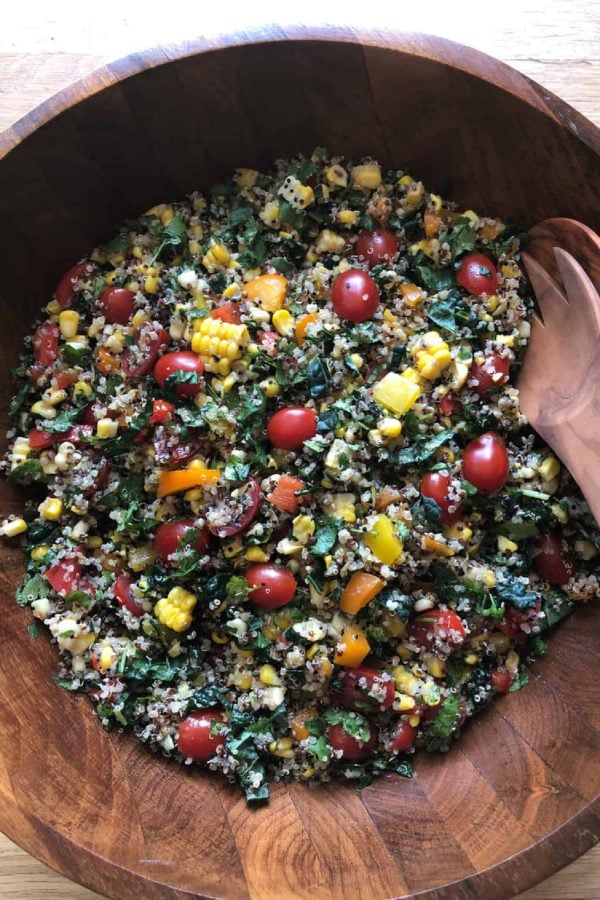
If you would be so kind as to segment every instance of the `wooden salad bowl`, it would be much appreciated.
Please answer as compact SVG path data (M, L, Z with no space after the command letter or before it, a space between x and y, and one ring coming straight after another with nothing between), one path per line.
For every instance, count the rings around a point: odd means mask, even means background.
M105 733L86 698L69 695L52 682L58 655L44 636L34 641L26 630L31 617L12 600L23 567L19 549L9 545L0 550L2 596L0 692L0 828L25 849L68 876L106 895L121 898L334 898L505 898L539 881L589 848L600 837L600 706L596 681L600 658L600 616L593 608L581 608L551 639L548 656L535 664L528 688L494 702L447 756L418 755L414 780L388 775L360 792L349 786L275 786L269 806L249 810L241 794L216 777L158 759L125 735ZM120 219L210 185L240 165L258 167L319 145L354 158L370 153L385 165L410 166L426 185L483 214L501 215L528 227L552 216L570 216L597 230L600 225L600 131L571 108L522 75L481 53L432 37L346 30L270 30L193 42L168 51L161 48L114 63L48 101L0 137L0 221L2 254L1 417L4 422L11 389L8 373L40 307L47 302L60 274L96 243L110 236ZM19 496L2 481L0 491L1 514L19 510Z

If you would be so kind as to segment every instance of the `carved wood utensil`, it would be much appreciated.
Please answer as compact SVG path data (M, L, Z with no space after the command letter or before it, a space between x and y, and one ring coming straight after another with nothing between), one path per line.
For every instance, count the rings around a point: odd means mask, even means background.
M519 377L520 404L531 425L558 455L578 483L596 519L600 521L600 394L600 297L587 273L569 252L555 246L553 254L556 269L564 286L564 292L541 264L527 253L523 253L523 261L537 298L542 318L535 314L533 318L531 337Z
M528 233L530 240L527 247L528 254L534 257L555 281L560 281L560 273L553 249L558 247L568 252L585 270L598 292L600 293L600 237L590 228L577 220L561 217L555 217L543 221L531 228Z

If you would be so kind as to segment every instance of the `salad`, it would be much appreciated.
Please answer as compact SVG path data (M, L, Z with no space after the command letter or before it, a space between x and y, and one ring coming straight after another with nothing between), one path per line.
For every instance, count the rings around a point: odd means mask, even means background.
M457 208L405 170L386 171L372 158L354 163L317 149L311 157L279 162L268 174L244 168L206 193L154 206L65 273L14 370L16 390L5 466L10 483L23 486L23 510L2 522L1 534L22 539L27 570L16 601L47 628L60 653L59 685L88 695L104 727L130 730L153 750L186 764L200 763L241 784L249 801L267 799L270 780L352 778L361 786L382 771L411 775L414 749L448 750L465 723L495 697L524 687L530 662L546 652L544 634L580 603L599 596L597 565L600 535L577 485L521 415L515 380L528 337L533 300L518 259L523 236L508 223Z

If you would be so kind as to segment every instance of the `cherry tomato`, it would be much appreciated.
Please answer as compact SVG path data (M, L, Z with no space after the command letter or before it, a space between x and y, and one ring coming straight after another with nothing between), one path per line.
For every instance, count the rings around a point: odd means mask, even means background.
M57 390L61 390L65 389L72 384L75 379L75 376L68 372L57 372L53 377L53 381L55 385Z
M313 409L305 407L287 407L280 410L271 417L267 424L267 434L272 445L277 448L287 450L299 449L305 442L316 434L317 422L317 414Z
M148 423L151 427L151 425L168 423L172 421L175 410L175 405L165 400L159 399L153 401L153 407L152 414Z
M481 397L485 395L490 389L501 386L507 382L509 378L510 361L507 357L503 357L496 353L492 353L485 358L483 365L473 362L470 373L470 377L477 380L477 384L474 387L475 392Z
M461 402L450 394L446 394L438 403L438 411L440 416L449 417L460 410L462 406Z
M545 531L539 537L537 543L538 552L533 561L534 571L554 585L561 586L567 583L575 573L574 563L564 554L562 540L556 535Z
M231 301L226 301L211 311L211 317L232 324L241 324L241 316L239 304Z
M498 627L499 631L509 636L518 643L524 643L526 636L538 622L541 610L541 601L538 601L534 607L523 610L518 610L510 605L506 611L504 618L499 622Z
M65 432L61 433L56 436L62 441L69 442L78 445L83 444L95 433L95 427L87 424L78 424L73 426Z
M495 668L491 670L491 687L496 690L503 693L508 693L513 681L513 676L504 668Z
M86 262L81 262L70 268L63 276L59 282L55 291L56 300L63 309L70 307L75 291L75 283L80 280L87 280L94 270L93 264Z
M355 246L356 253L360 259L368 264L369 268L385 263L389 264L396 258L400 244L394 233L390 229L380 228L373 231L363 230L358 236Z
M145 612L141 603L133 597L131 589L131 579L129 575L125 574L121 574L117 578L114 585L114 591L115 597L121 606L128 610L131 614L137 617L141 617Z
M328 741L334 751L341 751L343 759L352 762L359 762L364 760L369 757L376 746L377 742L377 731L373 723L367 722L370 734L368 741L363 743L345 731L341 723L329 727L328 734Z
M45 322L36 329L33 338L34 361L44 368L52 365L57 358L59 337L59 327L55 323L49 322Z
M394 681L390 678L385 678L379 671L366 667L357 667L353 669L345 669L335 676L330 688L330 694L336 703L344 708L362 713L369 712L383 711L390 708L394 702L395 690Z
M219 502L206 512L207 529L214 535L222 539L239 533L246 529L255 518L262 501L262 494L259 483L251 477L243 487L235 489L236 496Z
M187 532L192 529L199 531L193 519L188 519L171 520L160 524L155 531L154 542L154 549L157 557L165 564L171 562L170 558L178 549ZM201 555L205 552L208 542L208 531L205 527L200 533L195 543L192 544L190 549L194 550Z
M410 725L408 721L400 720L399 725L390 744L390 750L401 753L411 749L415 742L417 733L417 729Z
M442 472L431 472L425 474L421 480L420 489L423 496L434 500L440 508L440 522L445 525L451 525L459 519L461 514L461 506L459 501L450 497L449 494L454 480L447 474Z
M355 323L361 323L371 318L379 307L380 297L379 289L371 276L362 270L357 268L347 270L335 279L332 289L332 302L335 312L342 318Z
M463 456L463 475L480 493L493 494L498 492L505 484L509 475L509 460L504 440L499 434L490 431L485 433L469 443L465 449Z
M269 564L257 564L246 570L245 575L246 581L251 590L249 597L254 604L265 609L275 609L285 605L291 601L296 593L297 583L290 570Z
M434 609L417 616L408 626L407 633L410 639L419 645L431 650L438 645L444 648L448 647L454 650L462 645L466 636L465 629L461 619L455 611Z
M60 596L65 597L73 591L78 589L79 582L81 574L81 564L75 559L64 558L59 562L49 568L44 574L44 576L51 586Z
M180 723L178 733L178 749L182 756L191 759L196 762L206 762L216 755L224 746L224 737L220 734L212 734L213 723L220 723L224 722L223 714L216 710L208 709L191 713Z
M456 274L457 282L470 293L478 296L484 293L488 295L494 294L498 285L498 278L495 266L490 258L480 253L470 253L463 258Z
M169 335L158 322L149 322L142 326L136 333L134 337L134 346L126 348L122 355L122 369L125 375L131 377L141 377L151 372L161 349L168 344Z
M280 340L280 335L276 332L269 330L261 331L259 336L258 341L263 351L269 356L274 357L277 353L276 343Z
M200 377L203 373L204 367L202 360L197 354L190 351L175 351L166 354L159 358L154 367L154 376L159 385L163 388L168 377L176 373L190 373L196 376L194 383L178 383L175 387L176 395L181 396L195 396L201 389Z
M30 430L28 437L29 445L32 450L42 450L50 448L54 443L55 439L55 435L45 431L34 428Z
M119 287L109 287L100 295L99 304L103 315L108 323L113 324L127 324L134 311L134 302L135 294L133 291Z

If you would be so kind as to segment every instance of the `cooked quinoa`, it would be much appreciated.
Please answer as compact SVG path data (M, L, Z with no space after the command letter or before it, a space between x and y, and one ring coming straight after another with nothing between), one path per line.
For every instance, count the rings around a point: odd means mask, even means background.
M153 207L64 274L18 365L6 467L10 482L25 486L23 516L11 515L0 528L6 538L22 535L27 571L16 601L46 625L60 653L59 684L88 694L104 727L130 730L152 749L185 763L200 762L241 784L249 801L266 799L270 780L352 778L362 785L380 771L411 775L413 749L448 750L466 721L496 696L525 686L529 662L547 650L542 635L580 603L599 596L597 561L600 538L589 509L569 474L530 428L520 411L515 375L529 335L532 297L519 261L522 236L512 225L456 208L406 171L384 171L372 158L353 163L316 150L310 159L279 161L269 174L243 168L207 194Z

